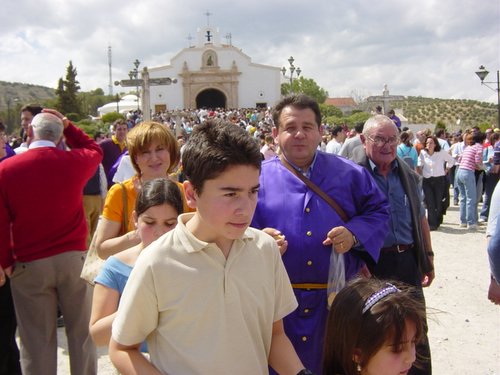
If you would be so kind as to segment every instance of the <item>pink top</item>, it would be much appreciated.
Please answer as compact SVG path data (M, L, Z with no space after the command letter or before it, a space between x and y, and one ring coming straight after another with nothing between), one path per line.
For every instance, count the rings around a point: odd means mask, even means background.
M482 145L478 143L474 144L475 145L465 147L460 160L460 169L463 169L475 171L476 169L476 165L480 164L482 160L482 151L483 153Z

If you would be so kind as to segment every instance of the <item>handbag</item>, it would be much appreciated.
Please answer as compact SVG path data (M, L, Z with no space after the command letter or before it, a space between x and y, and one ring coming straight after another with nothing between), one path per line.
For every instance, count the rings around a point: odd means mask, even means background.
M82 269L80 277L86 281L93 286L95 279L99 273L105 260L99 257L98 255L96 243L97 233L98 235L102 222L101 218L100 216L96 230L93 235ZM127 195L125 187L122 182L120 184L122 189L123 207L123 211L120 235L124 235L127 231L128 225L128 208Z
M328 307L330 307L337 293L344 287L346 282L345 275L345 267L344 254L338 253L334 250L333 244L330 258L329 273L327 287L327 297ZM308 178L306 177L296 169L292 167L286 159L282 155L280 159L283 165L294 174L302 181L314 192L324 200L332 207L342 220L345 223L350 219L340 205L336 202Z

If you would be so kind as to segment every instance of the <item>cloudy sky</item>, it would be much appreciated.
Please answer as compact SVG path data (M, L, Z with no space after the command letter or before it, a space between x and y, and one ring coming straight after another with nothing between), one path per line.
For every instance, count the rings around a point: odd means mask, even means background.
M444 98L462 98L496 102L496 93L481 85L474 73L482 63L491 72L487 80L496 82L496 72L500 67L500 0L376 0L301 0L234 1L168 0L3 0L0 15L0 80L38 84L55 88L59 77L63 76L69 60L73 60L81 87L85 91L100 87L108 93L108 45L112 46L113 80L128 78L127 74L136 58L144 65L152 67L168 64L171 57L189 45L188 35L195 36L197 28L207 24L206 11L211 12L210 25L218 27L222 36L231 33L232 44L251 57L253 62L277 66L288 65L287 59L292 54L304 77L313 79L333 97L350 96L357 98L381 94L384 84L388 85L391 94Z

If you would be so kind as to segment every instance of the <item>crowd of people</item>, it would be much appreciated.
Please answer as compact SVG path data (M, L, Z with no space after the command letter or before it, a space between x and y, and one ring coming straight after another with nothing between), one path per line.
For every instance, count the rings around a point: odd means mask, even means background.
M9 148L4 126L0 123L0 326L0 374L57 374L57 316L62 315L66 330L72 374L97 374L96 346L107 346L111 360L121 374L206 374L225 373L258 374L432 374L423 288L430 286L435 276L431 231L438 230L451 200L460 207L460 226L472 231L488 220L489 251L492 272L489 299L500 305L499 203L500 131L471 129L449 136L443 131L420 130L414 137L393 112L383 115L380 110L350 130L345 126L324 124L317 101L304 95L291 95L280 100L273 108L197 110L157 113L151 121L141 121L138 113L113 123L111 136L87 135L58 111L29 105L22 108L22 143ZM90 243L105 262L92 286L80 277ZM345 287L332 296L327 295L332 275L341 259ZM21 345L21 356L17 347L16 328Z

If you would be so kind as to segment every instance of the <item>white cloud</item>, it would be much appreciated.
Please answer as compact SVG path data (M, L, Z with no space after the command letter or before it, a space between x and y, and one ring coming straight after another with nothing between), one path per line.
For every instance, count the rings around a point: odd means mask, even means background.
M496 102L496 94L480 84L474 73L482 63L491 71L491 80L496 80L495 73L500 67L500 7L497 0L485 0L479 3L471 0L422 0L418 2L407 0L380 0L374 3L366 0L318 0L313 2L274 0L258 3L240 0L233 2L214 0L209 3L198 0L173 1L151 0L134 1L62 0L42 0L35 5L29 0L6 0L0 15L0 63L2 67L2 80L32 83L55 87L59 78L64 76L69 59L73 61L82 89L89 90L101 87L107 92L108 80L107 47L111 44L113 51L113 80L125 78L136 58L149 67L167 64L172 57L188 45L187 35L195 36L197 28L207 23L206 10L211 11L210 23L219 27L222 36L231 32L232 44L242 49L254 62L279 66L287 65L288 56L293 55L304 76L315 80L333 96L349 96L352 91L366 95L378 95L386 83L393 94L449 98L467 98Z

